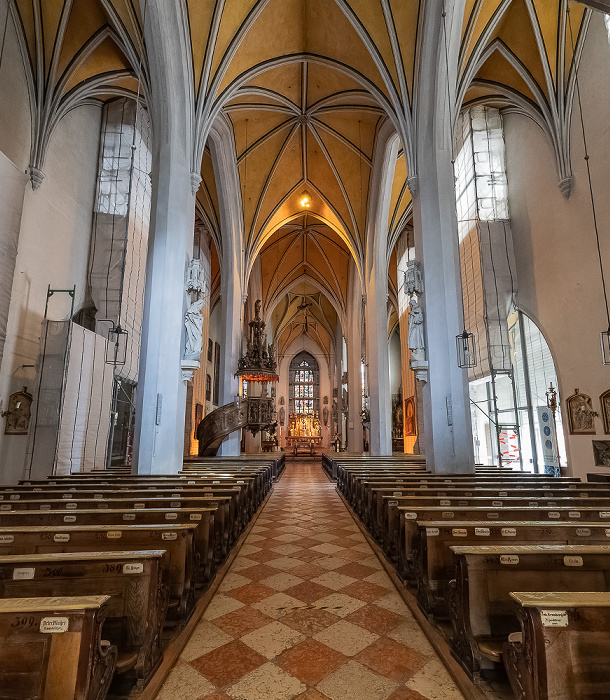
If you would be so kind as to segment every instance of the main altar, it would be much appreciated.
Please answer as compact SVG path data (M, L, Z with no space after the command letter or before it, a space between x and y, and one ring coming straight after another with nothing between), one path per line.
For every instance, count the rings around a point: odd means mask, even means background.
M291 413L289 419L288 434L286 438L287 445L292 449L294 456L297 456L300 450L305 452L310 455L314 456L316 446L320 445L322 440L321 431L321 426L317 410L312 414L301 414Z

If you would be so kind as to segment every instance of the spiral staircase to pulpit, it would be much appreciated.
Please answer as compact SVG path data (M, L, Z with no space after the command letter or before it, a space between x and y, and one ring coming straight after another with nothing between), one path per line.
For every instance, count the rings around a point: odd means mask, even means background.
M261 300L255 302L255 317L249 324L249 334L246 351L240 358L235 376L239 378L239 394L233 401L218 408L206 415L197 427L197 438L199 442L199 456L215 455L222 441L234 431L245 428L254 435L263 430L273 433L277 424L276 417L275 399L267 395L268 384L277 382L277 363L273 346L265 343L265 322L260 318ZM244 382L248 384L248 396L243 395Z

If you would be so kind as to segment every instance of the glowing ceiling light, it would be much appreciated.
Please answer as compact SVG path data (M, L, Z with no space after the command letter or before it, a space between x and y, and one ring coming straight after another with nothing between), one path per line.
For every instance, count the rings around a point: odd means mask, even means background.
M304 208L309 208L311 205L311 197L310 193L306 190L305 189L301 195L299 202L300 206Z

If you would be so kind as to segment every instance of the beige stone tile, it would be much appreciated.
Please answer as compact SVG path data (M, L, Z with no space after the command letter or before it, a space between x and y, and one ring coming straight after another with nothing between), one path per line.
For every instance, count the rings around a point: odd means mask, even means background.
M317 689L332 700L386 700L397 687L396 683L371 671L360 664L352 660L324 679L317 685Z
M442 663L436 658L430 661L411 678L407 681L406 686L410 689L418 692L430 700L463 700L463 696L453 682L446 669Z
M400 595L396 592L391 592L386 595L376 600L375 604L380 606L397 614L405 616L411 616L411 615L406 604Z
M345 565L345 560L337 556L329 556L314 560L315 564L325 569L329 570L333 570Z
M382 586L390 590L395 590L394 586L392 582L389 577L383 569L379 571L374 573L362 580L378 585Z
M379 636L364 629L345 620L341 620L314 635L314 639L340 652L347 656L354 656L360 652L379 638Z
M284 615L289 614L298 608L305 607L305 603L295 598L280 592L263 600L257 603L252 606L270 617L274 619L279 619Z
M306 638L304 635L278 621L275 621L242 637L241 641L269 659L273 658L292 646L297 644Z
M317 600L314 604L318 607L327 609L330 612L340 617L345 617L355 611L363 607L366 603L347 595L339 593L334 593Z
M427 638L415 620L411 618L406 618L405 622L387 633L388 637L398 642L416 650L423 654L431 656L435 654L434 650Z
M206 620L202 620L197 626L182 652L181 659L189 662L219 647L232 641L233 637L221 630L211 623Z
M189 665L179 663L171 672L166 680L157 696L157 700L195 700L213 692L215 688L210 682Z
M330 555L335 554L342 551L345 548L343 547L328 543L322 543L322 544L314 546L311 549L320 553Z
M267 663L246 675L238 682L228 689L228 695L235 700L289 700L307 689L304 684L272 663Z
M301 536L293 533L286 533L273 538L273 539L279 542L283 542L287 543L294 542L302 538Z
M292 557L283 556L266 562L267 565L272 567L283 571L287 571L303 564L303 561Z
M267 539L265 536L258 534L254 534L250 533L246 541L248 544L263 541Z
M285 556L288 556L302 549L297 545L290 544L286 544L282 544L271 548L273 551Z
M241 608L244 604L233 598L217 593L213 598L203 614L203 619L212 620L220 616Z
M260 581L262 584L278 591L283 591L291 587L303 582L304 579L287 572L281 572Z
M250 543L246 542L240 549L240 555L247 557L251 554L261 551L261 548Z
M332 571L330 571L311 580L314 581L313 582L327 587L333 590L338 591L355 582L357 579Z
M244 556L240 556L238 555L231 566L230 570L232 573L239 572L239 571L256 565L259 563Z
M250 579L237 573L232 573L230 570L225 576L218 589L220 592L225 591L229 591L242 586L246 585L250 583Z

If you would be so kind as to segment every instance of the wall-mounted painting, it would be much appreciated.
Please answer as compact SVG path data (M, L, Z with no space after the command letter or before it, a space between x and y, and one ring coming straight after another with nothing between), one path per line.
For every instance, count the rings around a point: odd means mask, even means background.
M581 394L577 387L574 394L566 399L566 403L570 434L577 435L596 434L594 419L599 414L593 410L591 397L585 394Z
M592 440L595 467L596 466L610 467L610 440Z
M610 434L610 389L600 395L601 415L605 434Z
M22 391L11 394L8 401L8 410L2 413L6 420L5 427L5 435L27 435L29 428L31 413L32 395L27 391L27 387L23 387Z
M414 397L410 397L405 400L405 436L417 436L417 430L415 406L415 401Z

